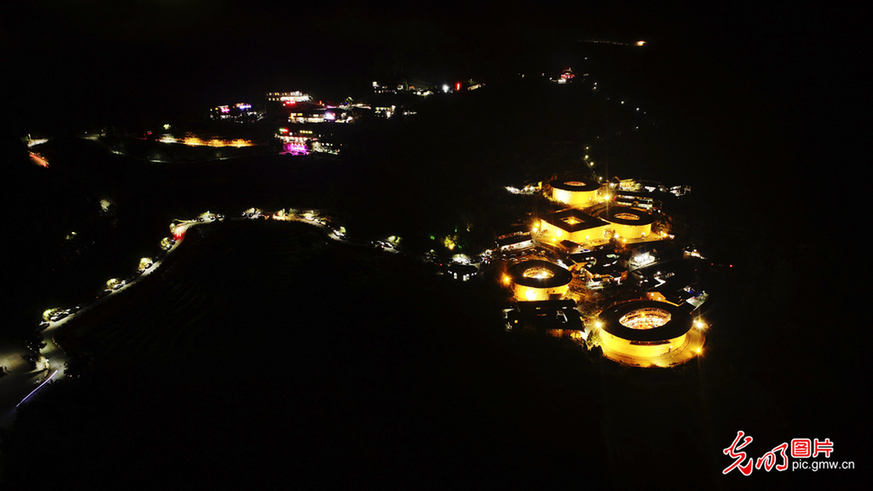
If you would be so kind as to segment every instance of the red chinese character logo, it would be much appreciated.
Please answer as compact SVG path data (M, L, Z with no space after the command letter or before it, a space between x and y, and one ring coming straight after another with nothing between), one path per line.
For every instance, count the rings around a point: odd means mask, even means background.
M817 457L820 453L824 453L826 458L830 458L830 455L833 450L833 442L827 438L823 441L816 439L814 441L814 456Z
M768 473L774 466L779 471L785 471L788 467L788 460L786 455L787 443L783 443L765 454L761 457L757 459L755 466L756 469L761 469L762 465ZM776 452L778 451L782 458L782 463L778 465L775 465L776 461Z
M728 455L732 458L736 459L732 464L723 470L723 474L726 474L735 468L738 468L743 475L748 476L751 474L754 461L753 459L749 459L745 465L740 465L747 457L746 452L740 451L751 443L753 439L750 435L743 438L744 432L742 431L738 431L737 435L731 446L723 450L724 454ZM741 439L744 440L742 444L738 446Z
M791 439L791 456L795 458L808 458L812 456L812 449L811 440L807 438L808 439Z

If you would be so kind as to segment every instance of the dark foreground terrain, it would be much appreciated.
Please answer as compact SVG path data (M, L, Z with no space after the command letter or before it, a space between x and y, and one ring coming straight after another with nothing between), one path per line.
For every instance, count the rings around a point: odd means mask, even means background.
M750 353L732 353L730 335L713 335L705 358L673 370L626 369L592 356L571 343L501 333L496 281L458 283L439 278L414 261L363 249L328 244L316 229L302 224L267 222L230 222L193 229L180 248L155 275L67 327L62 341L88 360L89 376L57 384L21 411L17 423L2 437L6 479L11 485L87 483L101 489L270 484L336 486L442 487L446 485L549 488L653 486L689 488L749 485L785 488L820 482L792 473L721 476L729 461L721 452L740 428L758 439L749 456L756 457L802 430L808 415L789 406L792 401L812 409L811 400L788 401L769 391L771 372L761 375L733 362ZM845 435L823 434L824 422L808 435L846 442Z

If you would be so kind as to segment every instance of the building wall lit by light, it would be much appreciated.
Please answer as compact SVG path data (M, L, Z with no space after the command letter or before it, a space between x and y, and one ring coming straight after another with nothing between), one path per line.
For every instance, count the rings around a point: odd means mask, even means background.
M669 366L687 361L700 353L704 339L703 332L706 326L703 322L695 321L687 310L670 303L652 300L651 295L649 298L620 303L607 308L600 315L594 328L599 334L604 356L620 363L638 366Z
M599 183L589 179L578 179L576 180L558 180L550 182L551 190L551 198L554 200L572 207L579 208L583 208L594 205L599 201L598 194L601 187Z
M513 295L516 300L523 301L532 301L556 299L563 299L569 288L569 284L553 287L539 288L516 284L513 285Z
M566 295L573 275L567 270L556 264L539 260L530 260L515 264L508 269L504 280L504 284L511 284L514 298L519 301L530 301L562 299Z
M652 224L654 221L654 217L645 211L634 208L616 206L608 209L599 214L599 218L609 223L610 227L614 234L622 239L632 240L643 239L652 237Z

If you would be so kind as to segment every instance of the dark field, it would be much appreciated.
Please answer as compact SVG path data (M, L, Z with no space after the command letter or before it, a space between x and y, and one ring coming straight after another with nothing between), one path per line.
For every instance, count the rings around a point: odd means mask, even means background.
M757 439L749 454L756 457L802 431L808 421L786 404L796 401L811 409L812 401L791 390L773 393L771 361L757 359L715 321L704 358L673 370L626 369L593 357L571 343L502 333L495 279L464 285L436 277L417 262L364 249L328 244L317 229L303 224L247 221L210 224L190 231L182 245L153 276L67 327L62 341L94 358L94 372L88 379L56 385L40 402L26 407L4 441L12 482L36 479L50 486L71 479L112 486L196 486L257 483L290 483L317 487L376 482L393 487L479 486L566 487L608 483L614 489L674 482L681 488L745 484L791 488L811 482L788 473L722 477L720 471L730 463L720 454L740 428ZM58 456L48 476L39 462L40 449L26 443L61 436L51 446ZM848 443L847 435L835 436L821 421L812 433Z

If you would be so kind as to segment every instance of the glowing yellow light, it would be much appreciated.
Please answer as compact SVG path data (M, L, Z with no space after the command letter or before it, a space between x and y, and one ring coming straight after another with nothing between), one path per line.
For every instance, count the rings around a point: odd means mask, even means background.
M52 316L53 315L61 309L55 308L54 308L46 310L43 314L42 317L44 321L50 321Z
M553 272L545 268L539 267L532 267L525 270L522 274L523 278L544 279L552 278L555 274Z
M502 280L504 284L508 285L510 282L510 277L507 275L503 275Z
M199 138L191 136L187 136L181 141L186 145L193 146L197 146L204 145L204 142Z
M536 296L536 292L532 289L528 289L525 293L525 297L530 301L531 301L535 300Z

